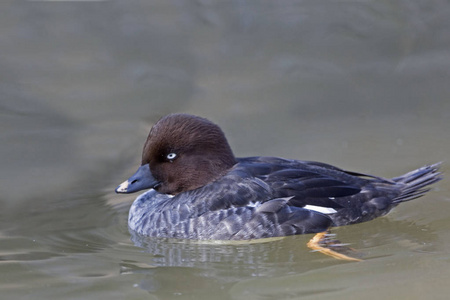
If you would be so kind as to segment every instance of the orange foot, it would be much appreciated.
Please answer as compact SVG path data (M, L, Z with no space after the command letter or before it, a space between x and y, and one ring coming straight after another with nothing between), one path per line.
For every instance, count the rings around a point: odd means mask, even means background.
M331 240L330 236L333 236L327 231L321 232L316 234L307 244L308 247L315 251L320 252L324 254L340 260L355 261L363 261L360 259L356 258L343 254L331 249L333 246L337 250L344 251L348 252L354 250L339 244L338 240Z

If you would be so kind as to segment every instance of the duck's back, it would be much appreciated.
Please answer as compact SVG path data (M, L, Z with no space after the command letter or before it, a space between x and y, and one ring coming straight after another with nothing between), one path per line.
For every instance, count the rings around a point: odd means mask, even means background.
M200 188L182 193L172 197L151 190L137 198L130 211L129 224L131 229L148 236L196 239L215 239L219 240L240 239L251 239L320 232L330 227L364 222L385 214L394 206L403 201L420 196L424 193L423 187L438 180L437 166L426 167L392 180L345 171L323 163L287 160L269 157L239 158L238 163L223 177Z

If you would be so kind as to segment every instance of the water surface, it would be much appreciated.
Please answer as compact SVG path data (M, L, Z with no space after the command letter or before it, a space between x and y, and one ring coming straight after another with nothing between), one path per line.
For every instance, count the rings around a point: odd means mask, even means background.
M251 243L234 244L206 243L142 238L127 231L127 211L136 195L117 195L112 191L139 166L141 148L151 125L168 112L187 112L204 116L222 126L237 156L268 155L330 163L348 169L392 178L428 163L444 161L443 170L447 172L450 149L450 18L450 8L445 1L247 1L16 1L0 3L0 94L0 162L0 291L4 299L360 299L447 299L450 256L450 197L446 178L425 197L402 205L385 217L370 222L332 230L340 240L359 250L365 261L358 263L341 262L310 251L306 246L309 235Z

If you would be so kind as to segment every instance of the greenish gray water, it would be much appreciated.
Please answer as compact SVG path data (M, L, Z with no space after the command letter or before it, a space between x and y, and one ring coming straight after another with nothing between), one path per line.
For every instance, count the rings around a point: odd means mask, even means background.
M305 244L311 236L298 236L252 244L205 244L134 237L127 231L127 210L136 195L117 195L112 191L139 165L141 148L150 127L160 117L171 112L188 112L206 117L222 126L237 156L266 155L327 162L346 169L392 177L429 163L444 161L443 171L449 173L450 143L450 7L446 1L248 1L17 1L0 3L0 123L1 129L0 163L0 290L2 299L343 299L447 299L450 256L450 201L447 177L425 197L399 206L387 216L368 223L334 229L340 240L359 250L366 260L359 263L342 262L309 251Z

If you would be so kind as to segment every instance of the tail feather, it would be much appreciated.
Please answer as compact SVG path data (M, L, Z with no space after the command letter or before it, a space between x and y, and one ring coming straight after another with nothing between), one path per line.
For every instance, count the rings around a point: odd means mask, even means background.
M392 178L392 180L400 184L404 184L401 194L393 200L393 203L397 203L412 200L418 198L422 196L431 189L426 187L439 181L443 178L442 174L439 170L441 163L436 163L436 164L425 166L416 170L407 173L403 175L398 177Z

